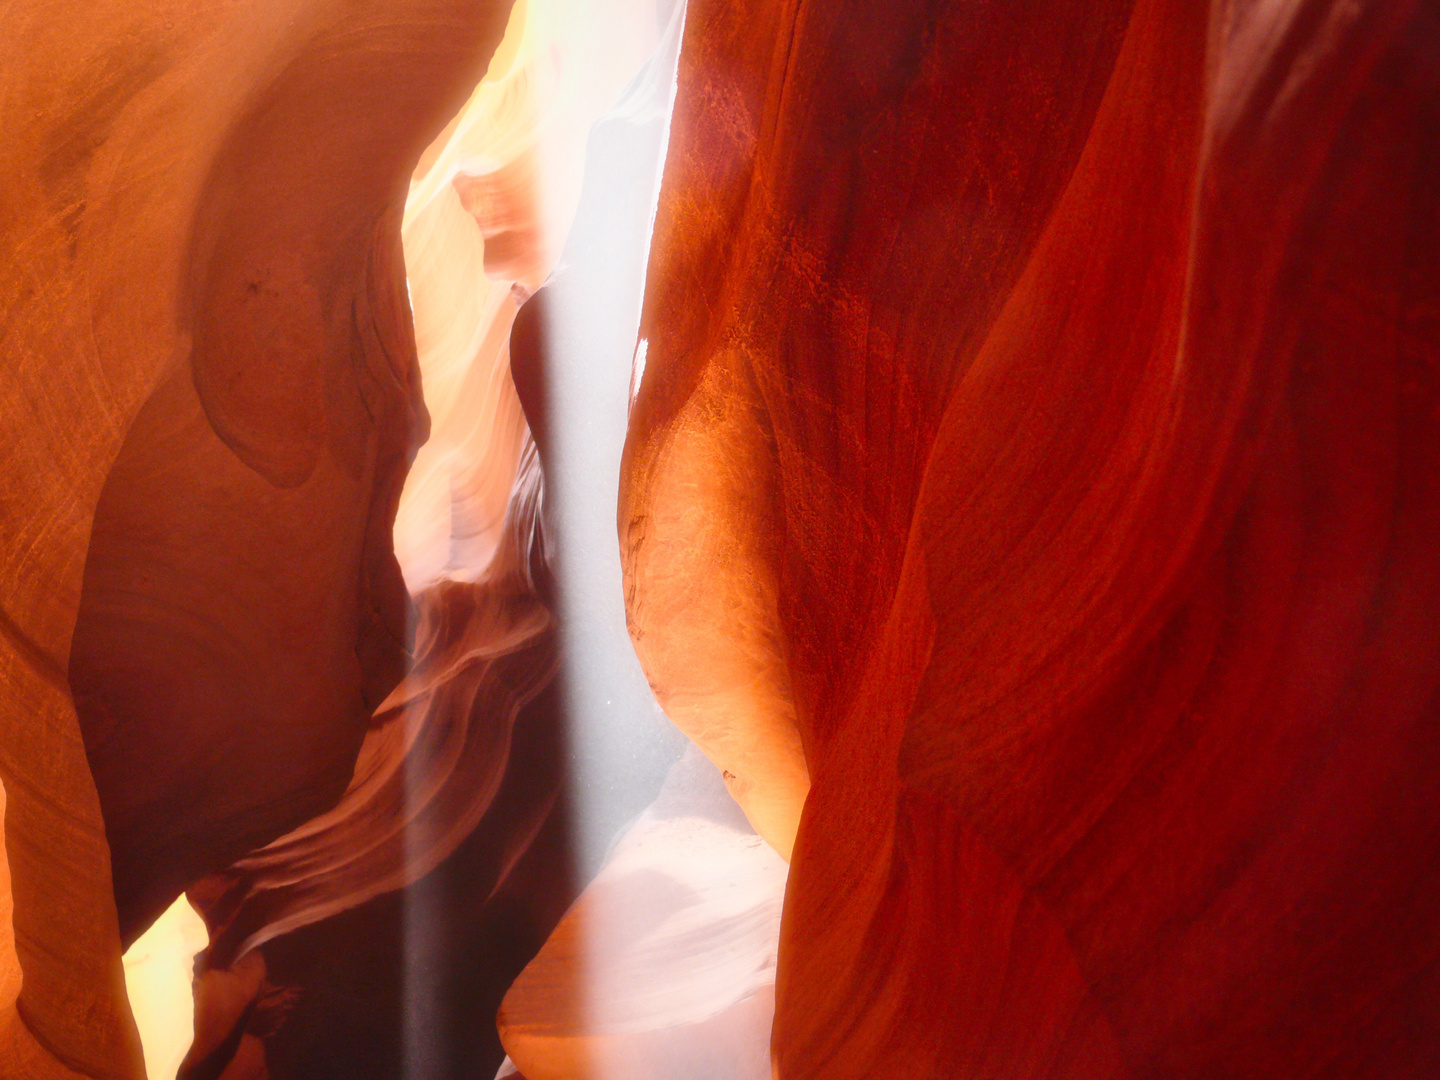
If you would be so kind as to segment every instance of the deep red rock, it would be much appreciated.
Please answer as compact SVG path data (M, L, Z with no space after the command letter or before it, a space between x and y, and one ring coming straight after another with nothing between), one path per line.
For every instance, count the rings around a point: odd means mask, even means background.
M687 694L716 646L684 623L701 581L744 610L755 581L770 582L769 646L735 661L762 684L782 656L812 786L798 830L783 932L773 1050L779 1077L1430 1076L1439 1061L1436 792L1440 571L1435 313L1440 25L1424 5L1140 3L998 5L692 4L642 333L649 351L627 450L621 520L636 644L661 697ZM683 497L687 469L724 468L735 445L754 457L729 488ZM715 540L690 566L655 556L684 541L697 513Z

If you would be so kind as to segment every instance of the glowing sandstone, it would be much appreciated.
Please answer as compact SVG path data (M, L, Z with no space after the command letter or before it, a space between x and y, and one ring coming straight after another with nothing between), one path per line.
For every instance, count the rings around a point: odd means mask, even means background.
M574 216L589 129L652 51L658 36L656 6L649 0L597 4L586 0L526 0L517 4L486 77L424 155L411 183L402 230L420 367L432 428L405 481L394 529L395 551L412 592L443 578L472 581L483 572L495 549L527 425L509 377L508 335L518 307L551 273Z
M557 699L544 691L556 668L556 635L547 605L555 604L556 535L541 540L541 502L550 518L569 477L598 455L618 457L624 434L624 401L642 275L631 272L633 297L619 309L618 412L601 448L592 439L541 483L532 447L515 478L514 435L526 436L509 375L505 337L517 304L549 272L574 205L586 124L618 94L656 33L653 5L600 6L562 2L517 7L486 78L422 159L411 185L404 230L419 361L432 420L431 438L416 460L397 515L396 548L417 607L415 670L374 716L348 790L333 808L191 889L216 931L197 993L206 1026L243 1024L266 1038L270 1068L304 1076L316 1058L339 1070L472 1068L490 1049L473 1016L490 1013L525 959L523 933L545 934L573 894L565 851L546 851L565 830L576 766L559 735ZM277 987L256 983L256 1011L207 1009L210 982L249 962L263 948ZM614 627L608 646L628 653L614 547L612 478L609 510L591 530L612 546ZM355 950L328 963L325 943L341 924L365 938L373 961L347 975ZM640 177L641 212L628 243L642 258L657 167L653 152ZM223 1065L227 1028L202 1033L215 1059L194 1058L198 1076ZM391 1029L390 1009L424 1015L425 1035ZM362 1037L332 1037L350 1011L373 1017ZM525 924L536 907L534 930L489 925L491 908ZM502 529L489 502L495 489L511 501ZM424 1062L394 1060L418 1039L427 1043ZM455 979L464 980L469 994L436 996ZM560 543L584 549L587 540L560 529ZM325 1032L298 1046L296 1034L319 1025ZM435 959L416 959L422 943L434 942ZM488 958L481 966L464 961L477 948ZM588 338L598 342L602 327L591 322ZM413 884L403 899L382 895Z
M1440 29L1432 4L1315 1L741 5L695 0L657 234L620 518L635 643L659 696L725 770L753 822L793 861L777 964L774 1072L780 1079L924 1076L1422 1078L1435 1073L1440 731L1440 450L1436 422ZM141 1053L121 995L119 949L195 875L225 869L324 810L344 791L371 712L405 670L405 598L387 534L421 422L400 272L401 203L411 165L474 84L505 12L471 4L146 6L98 3L81 17L30 2L7 11L0 321L8 364L0 409L0 760L22 995L0 1020L5 1075L136 1077ZM458 405L414 491L418 540L404 551L413 582L473 574L499 540L500 470L520 446L499 357L504 304L471 293L430 309L423 350ZM445 221L473 229L456 265L534 280L522 156L435 171ZM210 1000L252 992L248 967ZM477 440L465 409L497 419Z
M504 7L473 3L337 4L320 1L299 6L254 2L214 9L167 3L90 5L80 18L50 4L24 3L8 8L0 93L6 103L0 306L8 369L0 395L0 640L0 772L8 792L7 835L17 950L25 978L18 1009L0 1019L6 1076L138 1077L143 1066L121 987L120 950L194 876L299 823L343 790L367 715L403 668L404 597L387 536L420 405L404 386L414 362L399 247L400 214L410 173L423 148L464 101L504 23ZM177 532L112 534L148 553L108 578L112 599L89 625L91 688L107 706L82 725L71 702L68 676L88 554L122 548L91 543L91 526L113 464L131 441L130 490L157 494L170 461L134 441L145 427L179 433L170 454L201 446L225 472L181 471L182 490L166 490ZM154 687L175 677L197 707L236 717L229 671L281 672L299 645L324 659L278 687L252 681L242 694L257 710L201 744L163 732L139 704L168 702ZM301 597L325 590L323 620L303 619L295 592L266 593L278 565L243 554L286 523L308 537L324 573L294 580ZM149 632L193 603L200 619L223 618L221 665L185 671L185 654L146 648ZM113 521L157 519L112 485ZM309 480L338 522L321 522L301 486Z
M776 771L766 794L783 805L790 751L757 736L782 731L789 701L812 783L797 832L781 940L773 1048L779 1080L942 1077L1427 1077L1440 1059L1440 875L1440 716L1440 336L1440 141L1440 26L1432 4L1116 2L747 5L698 0L691 6L643 325L648 361L631 421L620 520L637 646L660 693L704 713Z

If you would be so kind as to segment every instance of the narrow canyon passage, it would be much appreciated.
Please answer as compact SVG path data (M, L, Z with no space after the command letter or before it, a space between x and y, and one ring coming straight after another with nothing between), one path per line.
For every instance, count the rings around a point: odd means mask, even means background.
M0 1080L790 1080L1144 1077L1423 1080L1440 1068L1440 323L1440 12L1425 2L846 0L242 0L201 9L171 0L14 1L0 22L0 786Z

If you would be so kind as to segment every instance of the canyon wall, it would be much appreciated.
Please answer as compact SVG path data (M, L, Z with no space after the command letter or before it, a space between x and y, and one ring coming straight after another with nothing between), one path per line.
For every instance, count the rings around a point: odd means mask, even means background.
M0 396L0 578L4 597L0 657L0 776L8 793L6 836L22 988L4 1020L6 1075L138 1077L142 1064L120 977L120 950L190 882L316 814L345 789L369 716L407 666L407 600L388 535L408 462L425 429L400 246L401 216L414 163L475 86L504 27L508 4L276 4L263 1L200 9L171 3L89 5L82 13L35 2L8 5L0 93L5 119L0 316L8 372Z
M1437 205L1440 188L1440 25L1428 4L1098 3L736 4L697 0L691 7L641 333L648 351L627 447L620 517L632 635L659 698L725 768L752 821L793 857L781 941L773 1054L781 1080L933 1076L1422 1077L1439 1063L1436 899L1440 564Z
M506 1076L916 1077L1429 1078L1440 1067L1440 287L1440 13L1419 0L915 2L478 3L447 0L96 4L82 12L21 0L4 11L0 222L0 775L5 803L0 955L0 1075L134 1080L144 1069L120 955L184 890L209 921L187 1077L464 1076L511 1051ZM683 743L664 730L649 694L696 746L606 857L610 835L648 803ZM642 309L638 289L660 154L664 158Z

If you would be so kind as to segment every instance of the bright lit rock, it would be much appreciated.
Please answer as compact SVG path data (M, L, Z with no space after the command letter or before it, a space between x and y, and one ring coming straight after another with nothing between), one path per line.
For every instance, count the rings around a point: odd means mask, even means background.
M506 996L498 1021L509 1059L527 1080L666 1080L678 1076L704 1080L768 1080L776 955L787 870L784 860L749 827L712 764L694 747L673 769L658 799L616 843L610 858Z

